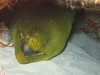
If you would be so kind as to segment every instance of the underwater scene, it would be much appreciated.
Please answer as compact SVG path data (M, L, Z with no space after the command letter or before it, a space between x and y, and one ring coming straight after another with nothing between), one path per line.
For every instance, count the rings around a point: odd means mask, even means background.
M32 75L30 74L39 75L89 75L99 75L100 73L99 71L100 67L100 15L100 1L98 0L46 0L1 0L0 3L0 75L17 75L15 74L22 75Z

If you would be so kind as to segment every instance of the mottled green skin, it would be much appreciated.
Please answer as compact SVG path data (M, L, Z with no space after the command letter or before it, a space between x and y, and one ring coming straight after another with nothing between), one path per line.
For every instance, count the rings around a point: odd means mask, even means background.
M41 7L39 8L32 10L34 11L28 12L24 11L17 16L12 23L11 28L12 34L15 50L15 54L18 61L19 62L24 64L28 63L33 62L44 60L46 60L50 59L54 57L62 52L66 44L66 42L71 30L72 24L74 20L75 11L72 11L68 9L62 9L58 7ZM20 39L21 37L19 33L19 31L22 33L25 38L25 40L29 46L29 47L34 48L32 49L36 52L43 52L43 54L38 55L31 57L25 57L21 49L21 39ZM31 43L33 42L28 40L36 39L34 40L36 40L35 44ZM33 32L30 31L34 28L35 28L35 31ZM48 41L48 42L45 46L45 42ZM36 48L36 45L40 45L38 46Z

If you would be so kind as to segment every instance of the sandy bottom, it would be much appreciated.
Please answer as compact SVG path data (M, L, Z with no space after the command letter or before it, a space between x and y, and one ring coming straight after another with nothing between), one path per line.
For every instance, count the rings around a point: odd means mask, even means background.
M27 64L22 64L18 63L15 57L14 53L14 49L15 48L11 47L0 48L0 75L100 75L100 43L97 42L88 37L84 34L80 34L77 33L73 34L73 35L71 39L68 43L65 49L61 54L54 58L48 61L44 61L38 62Z

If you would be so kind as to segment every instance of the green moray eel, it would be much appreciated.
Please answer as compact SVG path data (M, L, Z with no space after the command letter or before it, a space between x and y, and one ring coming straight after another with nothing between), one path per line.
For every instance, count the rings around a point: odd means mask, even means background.
M12 23L10 28L12 32L12 36L15 49L15 53L16 59L17 59L19 63L25 64L29 63L34 62L45 60L48 60L56 56L61 53L66 45L66 42L70 33L72 26L73 20L74 22L75 11L68 9L58 7L54 6L42 6L29 10L24 10L15 17ZM29 53L28 55L26 54ZM28 52L29 51L31 52Z

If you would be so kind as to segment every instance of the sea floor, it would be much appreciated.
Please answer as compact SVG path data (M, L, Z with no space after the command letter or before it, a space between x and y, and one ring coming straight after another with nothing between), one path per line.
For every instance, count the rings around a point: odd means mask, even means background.
M50 60L47 61L35 62L28 64L22 64L18 63L15 57L14 51L14 47L6 47L2 48L1 46L0 51L0 75L100 75L100 43L99 43L94 40L90 38L85 34L84 33L78 34L80 33L74 33L71 37L71 39L69 40L67 45L64 51L59 55Z

